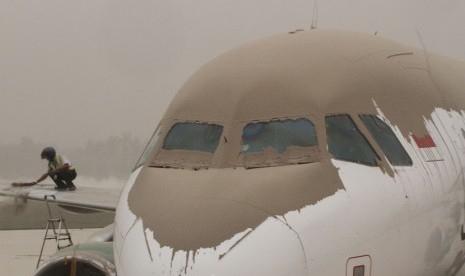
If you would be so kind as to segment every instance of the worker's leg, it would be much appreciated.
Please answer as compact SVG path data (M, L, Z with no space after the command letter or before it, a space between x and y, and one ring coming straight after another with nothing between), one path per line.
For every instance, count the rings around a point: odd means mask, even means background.
M53 180L56 185L56 189L67 189L67 187L64 181L60 178L58 174L55 174L50 176L52 180Z
M70 190L75 190L76 188L73 182L77 175L75 170L68 170L70 171L66 171L59 174L59 176L66 184L65 188L66 187Z

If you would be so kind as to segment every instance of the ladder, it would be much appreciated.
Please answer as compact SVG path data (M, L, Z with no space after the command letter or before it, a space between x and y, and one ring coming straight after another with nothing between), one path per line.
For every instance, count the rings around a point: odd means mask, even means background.
M57 201L55 195L45 195L44 200L46 203L48 209L49 217L45 230L45 234L39 256L36 268L38 268L41 262L43 261L42 256L46 241L49 240L55 240L57 249L56 253L57 252L64 248L68 247L73 245L70 232L69 232ZM55 212L52 212L51 205L53 204L55 207Z

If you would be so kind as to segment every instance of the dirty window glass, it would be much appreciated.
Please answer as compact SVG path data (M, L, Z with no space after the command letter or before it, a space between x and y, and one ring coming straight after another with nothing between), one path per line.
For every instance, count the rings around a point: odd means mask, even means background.
M267 148L272 148L279 154L284 153L290 146L308 147L317 146L317 139L315 127L312 122L305 118L302 118L294 120L289 119L280 121L280 120L265 122L250 123L245 126L242 137L242 153L255 153L264 151Z
M377 117L372 115L360 115L363 122L383 151L390 163L395 166L412 166L412 161L407 153L389 126Z
M219 143L223 128L222 126L214 124L189 122L175 123L168 133L164 141L163 149L168 150L179 150L196 151L214 153Z
M364 276L365 274L365 266L363 265L359 266L355 266L353 270L353 276Z
M335 159L338 159L373 166L377 165L377 156L365 138L360 132L351 118L347 115L326 116L326 129L327 133L328 149Z
M136 169L141 166L145 164L152 155L153 151L155 148L159 140L161 133L161 126L159 126L156 130L143 152L136 165L135 168Z

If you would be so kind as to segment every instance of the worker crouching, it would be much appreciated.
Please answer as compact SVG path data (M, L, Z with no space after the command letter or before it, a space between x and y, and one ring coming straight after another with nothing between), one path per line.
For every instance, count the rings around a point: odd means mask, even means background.
M64 190L68 189L72 191L76 190L76 187L73 182L77 175L76 171L66 156L56 154L55 148L47 147L42 150L41 157L43 159L48 159L48 172L42 175L35 183L38 183L44 180L49 176L50 176L56 185L55 190Z

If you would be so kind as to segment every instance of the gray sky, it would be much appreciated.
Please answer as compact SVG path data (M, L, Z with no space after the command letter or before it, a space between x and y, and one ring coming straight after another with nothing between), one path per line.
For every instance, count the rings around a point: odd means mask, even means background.
M299 0L251 0L247 1L219 0L44 0L0 0L0 143L12 143L23 137L31 137L36 141L58 146L84 145L89 139L98 140L128 132L144 141L148 139L176 91L197 68L213 57L246 42L269 35L311 27L314 2ZM322 29L344 29L372 33L422 48L417 33L421 35L425 47L429 50L465 60L465 29L464 25L465 1L459 0L442 1L436 0L320 0L318 6L318 27Z

